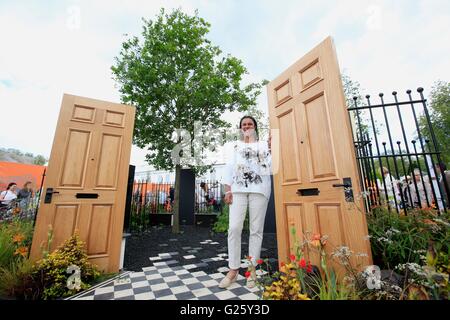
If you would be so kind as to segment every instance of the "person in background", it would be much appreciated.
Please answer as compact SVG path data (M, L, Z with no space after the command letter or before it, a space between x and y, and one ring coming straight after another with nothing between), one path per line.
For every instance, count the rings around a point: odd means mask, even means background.
M16 199L17 199L17 184L14 182L10 182L12 183L9 183L6 190L0 193L0 203L4 205L7 205L12 201Z
M217 208L217 202L214 196L214 194L213 190L209 189L207 184L205 182L201 182L200 186L204 193L204 195L206 202L206 204L209 208L209 206L213 206L216 211Z
M443 163L439 164L436 164L435 167L436 174L441 192L446 208L449 208L450 202L450 195L446 191L444 179L445 179L448 188L450 189L450 171L446 169L446 165ZM442 174L441 167L443 171L443 173Z
M31 202L31 200L33 196L32 182L31 181L27 181L24 185L22 189L20 189L17 195L20 205L22 208L26 208Z
M388 169L386 167L382 167L382 173L384 177L384 181L386 185L387 196L387 200L389 204L389 206L395 208L395 203L399 204L401 202L400 199L400 192L398 186L398 181L390 174ZM379 187L379 189L383 196L383 198L386 198L385 191L383 183L383 180L381 180L381 184Z
M419 169L414 169L413 174L414 172L414 179L415 179L418 191L418 195L413 181L410 182L408 187L410 193L406 192L406 194L410 207L417 207L426 208L429 204L431 207L433 200L431 186L429 182L425 180L422 181L421 177L421 173ZM408 194L411 193L411 199ZM426 203L428 198L428 204Z

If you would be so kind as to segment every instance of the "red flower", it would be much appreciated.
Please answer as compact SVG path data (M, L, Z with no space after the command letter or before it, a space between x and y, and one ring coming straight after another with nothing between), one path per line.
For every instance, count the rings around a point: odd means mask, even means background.
M312 266L313 265L309 264L307 270L308 273L311 273L312 271Z
M290 259L292 262L296 260L296 259L295 255L291 254L290 257Z
M302 258L298 263L299 267L304 268L302 269L306 268L306 262L304 258Z
M249 278L251 274L248 270L246 273L245 271L245 277L248 278Z
M258 259L257 262L257 264L263 264L264 261L262 259Z

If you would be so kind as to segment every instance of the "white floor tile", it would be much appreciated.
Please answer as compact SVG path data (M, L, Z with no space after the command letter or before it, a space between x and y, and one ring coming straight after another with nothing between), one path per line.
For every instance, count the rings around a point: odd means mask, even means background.
M168 282L180 280L181 279L177 276L168 276L170 277L165 277L164 280L166 282Z
M165 283L160 283L162 284L151 285L150 287L152 291L156 291L169 288L167 284Z
M192 276L196 277L208 275L203 271L197 271L199 272L194 272L193 271Z
M123 297L132 296L134 295L134 293L132 289L125 289L127 290L123 290L116 292L114 292L114 298L119 298Z
M199 280L195 278L186 278L188 279L184 279L180 280L185 284L188 284L199 283Z
M173 295L167 295L169 296L165 296L155 299L158 300L177 300L177 298Z
M188 287L184 286L177 286L179 287L170 288L173 293L176 294L182 293L190 291L190 289Z
M202 289L197 289L192 291L192 295L193 293L196 297L200 298L200 297L212 294L212 291L208 290L210 289L204 288L200 288Z
M202 283L205 287L209 287L218 286L219 282L215 280L206 280L208 281L203 281Z
M148 275L146 276L147 280L159 279L162 278L161 274L157 273L158 274L154 274Z
M109 287L99 288L95 289L95 295L103 294L107 293L111 293L114 292L114 287L112 286L107 286Z
M135 300L151 300L155 299L155 297L153 293L154 292L146 292L144 293L136 294L135 296Z
M136 282L132 283L132 288L138 288L145 287L149 286L149 282L147 281L138 281L140 282Z
M259 298L256 294L252 293L247 293L249 294L246 294L238 297L242 300L259 300Z
M236 297L237 296L229 291L225 290L226 291L223 291L215 293L216 296L221 300L225 300Z

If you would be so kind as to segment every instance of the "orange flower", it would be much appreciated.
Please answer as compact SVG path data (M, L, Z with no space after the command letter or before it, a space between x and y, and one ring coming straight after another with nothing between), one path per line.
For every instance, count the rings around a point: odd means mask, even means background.
M13 238L13 243L18 243L22 242L25 238L23 234L17 233L19 234L14 235Z
M28 248L26 247L20 247L15 251L14 255L21 255L22 257L26 257L28 253Z
M317 233L313 235L311 239L311 244L315 247L320 247L321 242L320 241L320 235L321 234Z

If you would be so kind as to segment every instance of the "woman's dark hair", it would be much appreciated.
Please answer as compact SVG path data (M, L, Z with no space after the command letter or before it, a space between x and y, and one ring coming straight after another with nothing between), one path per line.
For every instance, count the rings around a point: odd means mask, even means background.
M242 129L242 121L247 118L251 119L253 121L255 129L256 135L257 140L259 140L259 136L257 122L254 117L247 115L245 116L243 116L240 121L239 125L239 129Z
M6 190L8 190L14 185L18 185L14 182L10 182L12 183L9 183Z

